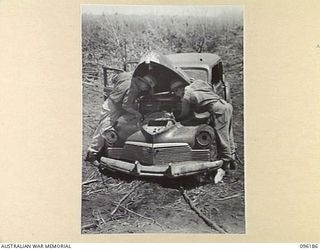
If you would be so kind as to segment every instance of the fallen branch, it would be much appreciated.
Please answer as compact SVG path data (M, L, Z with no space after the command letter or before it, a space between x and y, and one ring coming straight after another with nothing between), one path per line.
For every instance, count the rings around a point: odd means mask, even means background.
M90 86L94 86L96 85L90 82L84 81L83 80L83 84L85 84Z
M101 191L105 191L106 189L107 188L103 188L101 189L95 190L91 192L88 193L88 195L89 195L100 192Z
M111 212L111 217L115 212L116 214L116 212L119 208L122 202L128 197L129 197L129 195L135 191L135 189L143 184L143 182L138 183L135 187L133 187L131 191L126 194L118 203L115 209Z
M86 185L99 181L98 179L93 179L95 180L89 180L82 183L82 185Z
M213 221L211 220L206 216L197 208L195 206L183 188L180 188L182 194L184 198L191 208L192 209L197 213L199 217L203 219L207 225L208 225L217 231L221 233L226 233L228 232Z
M129 209L121 205L119 207L127 211L128 212L129 212L135 215L145 219L150 220L154 223L160 227L161 227L162 230L164 230L163 226L155 220L151 218L147 217L144 216Z
M215 199L215 201L222 201L234 198L241 196L243 194L239 193L241 194L237 194L225 197L219 199Z
M98 225L94 223L90 223L90 224L85 225L81 227L82 230L91 229L89 228L94 228L98 227Z

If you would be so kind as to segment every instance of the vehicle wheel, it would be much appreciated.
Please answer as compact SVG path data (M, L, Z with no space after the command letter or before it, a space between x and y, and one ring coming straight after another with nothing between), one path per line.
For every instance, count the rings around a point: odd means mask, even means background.
M215 142L215 133L212 127L207 125L200 125L195 136L195 144L196 148L201 149L208 149L213 142Z

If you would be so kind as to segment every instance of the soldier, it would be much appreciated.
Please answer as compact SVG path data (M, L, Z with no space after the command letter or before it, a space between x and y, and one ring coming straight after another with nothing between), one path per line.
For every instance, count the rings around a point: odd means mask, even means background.
M142 77L142 81L140 77L134 77L128 93L124 99L122 106L123 109L130 114L134 115L135 116L137 121L141 120L142 116L138 110L137 103L135 102L142 93L151 94L152 94L154 88L157 83L157 81L154 76L150 75L146 75Z
M188 86L180 80L173 80L170 86L171 90L179 97L182 99L182 109L180 115L176 118L179 120L186 118L192 110L198 113L209 112L214 123L214 128L218 139L220 156L223 161L223 166L221 167L225 170L236 169L235 154L235 148L232 125L232 113L233 109L231 104L228 103L213 91L212 87L208 83L201 80L196 80Z
M153 77L148 75L141 77L132 77L132 73L126 72L122 72L116 76L113 80L114 84L114 88L104 103L103 103L100 121L93 135L90 145L89 144L86 160L92 163L96 166L100 165L99 160L99 154L104 145L104 140L103 133L108 129L115 125L116 122L119 117L127 113L135 115L137 119L141 119L141 115L133 106L135 105L135 101L139 96L139 95L145 91L150 91L154 88Z

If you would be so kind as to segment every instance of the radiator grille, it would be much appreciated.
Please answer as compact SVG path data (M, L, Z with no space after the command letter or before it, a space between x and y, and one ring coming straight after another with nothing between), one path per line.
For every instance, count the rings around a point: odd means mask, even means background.
M210 153L208 149L192 150L189 145L155 148L146 146L136 145L128 145L126 144L123 149L121 148L108 148L108 157L116 159L126 160L131 162L138 161L143 164L150 165L160 165L167 164L171 162L194 161L209 161L210 157Z

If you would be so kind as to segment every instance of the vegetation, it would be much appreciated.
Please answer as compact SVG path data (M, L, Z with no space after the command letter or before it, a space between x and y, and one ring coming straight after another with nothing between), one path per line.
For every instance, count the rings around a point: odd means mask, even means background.
M101 15L83 14L82 19L82 48L83 62L93 59L99 64L104 64L122 66L125 60L139 59L147 51L154 50L164 54L186 52L205 52L218 53L227 61L236 55L242 59L242 55L243 41L242 37L243 29L241 16L236 16L226 13L223 17L219 16L210 18L206 17L184 16L145 16L123 15L116 14L110 15Z

